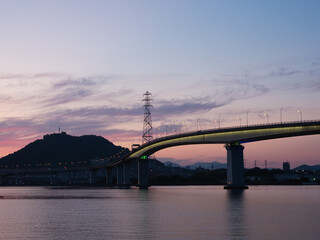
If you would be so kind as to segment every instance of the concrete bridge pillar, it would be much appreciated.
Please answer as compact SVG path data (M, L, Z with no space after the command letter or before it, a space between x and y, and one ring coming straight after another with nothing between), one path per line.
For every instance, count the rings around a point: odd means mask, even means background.
M48 173L50 174L50 185L54 185L54 177L52 172Z
M124 172L123 170L124 176L123 174L124 181L123 183L125 187L128 187L126 188L130 187L131 183L130 185L130 173L131 163L129 162L127 162L123 164Z
M124 180L123 175L124 177L124 165L125 164L121 163L117 165L117 183L118 187L123 187Z
M14 179L15 185L18 185L19 181L18 183L18 174L16 172L15 175Z
M89 184L91 185L93 182L93 171L91 168L89 171Z
M89 174L89 183L91 184L95 184L97 183L97 179L98 169L90 169Z
M67 172L68 183L70 186L73 182L73 172L69 170Z
M244 184L244 170L243 151L244 147L242 145L238 144L228 144L225 146L227 150L227 185L223 188L228 189L245 189L249 188Z
M111 186L112 184L112 176L113 178L112 173L112 167L108 167L107 169L106 167L106 186Z
M147 157L143 156L138 161L138 185L140 189L148 189L149 185L148 176L149 166L149 162Z

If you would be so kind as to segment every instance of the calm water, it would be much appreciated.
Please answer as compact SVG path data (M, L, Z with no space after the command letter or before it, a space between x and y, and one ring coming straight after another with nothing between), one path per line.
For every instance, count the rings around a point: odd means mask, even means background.
M130 190L108 189L60 189L37 187L0 187L0 239L66 239L70 240L87 239L207 239L267 239L300 239L320 239L320 186L268 186L252 187L248 190L237 192L223 190L221 186L188 186L184 187L153 187L146 191L141 191L135 188Z

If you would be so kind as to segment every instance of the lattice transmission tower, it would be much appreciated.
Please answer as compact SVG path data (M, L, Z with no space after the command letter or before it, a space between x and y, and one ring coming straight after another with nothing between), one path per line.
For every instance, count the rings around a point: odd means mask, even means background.
M152 104L153 101L151 93L147 91L147 92L143 94L143 100L144 115L143 128L142 143L145 143L150 141L153 139L152 126L151 109L153 105Z

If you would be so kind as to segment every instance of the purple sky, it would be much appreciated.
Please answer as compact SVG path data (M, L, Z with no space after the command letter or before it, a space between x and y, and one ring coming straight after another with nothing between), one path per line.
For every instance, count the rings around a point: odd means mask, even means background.
M154 105L152 116L155 136L162 136L167 128L171 132L196 130L198 118L201 129L218 127L217 121L221 115L221 127L235 126L246 123L247 111L249 124L267 123L266 113L270 122L280 122L280 108L283 108L283 121L299 121L301 116L297 109L301 110L303 120L320 119L320 27L320 1L296 1L292 0L276 1L181 1L37 1L2 1L0 12L0 85L2 90L0 94L1 111L0 156L13 152L45 134L59 131L58 127L72 135L94 134L103 136L116 144L127 147L139 142L142 131L143 111L141 101L143 93L148 90L153 93ZM319 135L246 144L245 155L247 167L252 167L255 159L262 164L267 159L270 167L281 167L282 162L288 160L295 166L303 163L320 164ZM155 155L160 158L170 158L182 165L198 161L226 161L226 152L222 145L178 147L161 151Z

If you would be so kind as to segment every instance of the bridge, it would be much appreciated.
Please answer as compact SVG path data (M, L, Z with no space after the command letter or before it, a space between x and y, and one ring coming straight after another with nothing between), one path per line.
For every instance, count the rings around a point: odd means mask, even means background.
M227 178L226 189L243 189L247 188L244 182L244 160L243 156L244 148L244 143L274 139L309 135L320 134L320 120L307 121L254 125L197 131L171 135L155 139L139 146L127 154L113 161L87 167L77 167L65 169L31 169L11 170L1 171L2 175L8 174L11 175L35 173L45 173L50 174L50 183L53 174L59 172L66 172L84 170L90 168L90 183L95 171L99 169L106 169L106 185L112 185L113 176L111 171L116 168L117 185L120 187L126 187L130 186L130 166L133 161L138 161L138 187L145 190L149 187L148 174L149 170L148 157L159 150L175 146L199 144L224 144L227 152Z
M181 145L202 144L224 144L227 151L227 180L226 189L239 189L247 188L244 182L244 164L243 157L244 143L281 138L320 134L320 120L306 121L269 124L225 128L190 132L162 137L153 140L144 144L133 150L122 158L110 163L103 165L107 170L107 185L111 180L109 172L112 167L117 167L117 184L126 186L130 185L130 179L129 172L130 164L134 159L138 160L138 183L140 188L148 188L148 156L162 149Z

